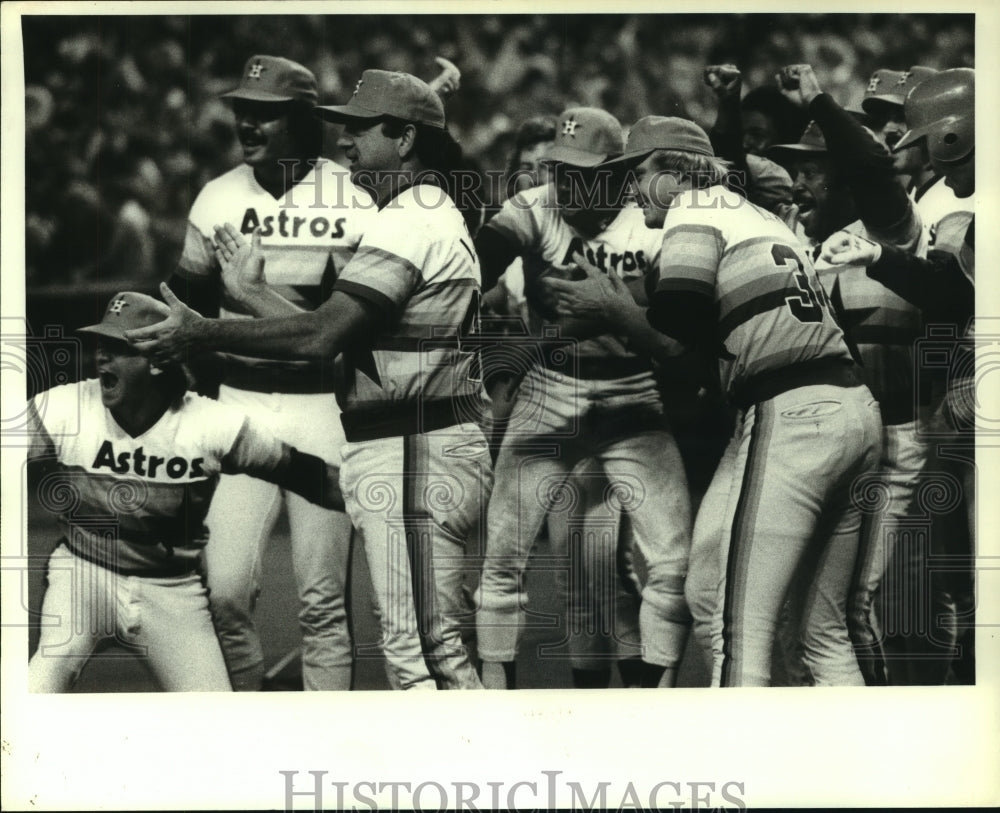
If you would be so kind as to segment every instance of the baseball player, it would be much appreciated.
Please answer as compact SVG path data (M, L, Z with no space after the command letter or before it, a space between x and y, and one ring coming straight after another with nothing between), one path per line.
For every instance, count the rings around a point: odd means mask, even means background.
M45 459L56 468L41 481L42 498L58 512L65 536L50 557L39 647L29 663L29 688L36 692L67 692L100 640L111 637L145 656L157 682L166 691L230 691L230 682L209 611L207 591L197 569L208 538L204 519L222 471L261 478L311 499L343 508L335 470L318 458L297 451L273 437L237 409L187 392L187 375L180 365L153 366L124 340L124 331L157 323L170 313L164 304L140 293L122 292L112 298L100 323L79 330L85 338L96 339L97 377L41 392L28 404L33 433L29 457L36 465Z
M426 83L406 73L366 70L347 104L318 109L324 119L346 123L341 142L356 184L362 180L376 192L378 212L327 299L315 311L253 321L205 319L179 301L165 284L162 289L171 306L171 318L151 328L130 332L130 340L154 358L176 358L195 350L214 350L330 362L342 352L345 356L337 390L345 436L341 481L348 512L364 539L383 630L383 646L394 689L480 688L480 681L460 638L462 560L468 535L477 521L492 483L489 449L478 423L486 404L476 346L468 344L478 328L479 264L460 211L439 183L459 163L461 151L446 129L443 103ZM229 224L219 232L220 254L237 274L248 265L270 275L256 237L250 244Z
M924 260L889 244L879 244L847 232L837 232L823 245L823 259L839 265L867 267L867 274L922 310L924 324L952 326L956 357L950 371L941 411L930 419L929 427L952 444L950 467L963 483L971 550L975 551L975 484L972 460L975 434L974 363L963 361L975 351L971 344L975 306L975 270L974 219L969 215L952 214L939 222L935 248ZM974 91L975 75L972 69L951 69L935 74L910 91L904 103L908 129L893 148L902 152L916 145L926 149L933 169L961 201L968 201L975 193ZM927 672L927 643L912 635L887 640L894 652L907 658L902 667L890 660L890 673L896 682L911 683L941 682L943 675L940 669ZM971 613L974 603L972 584L954 584L957 601ZM964 671L960 679L974 679L971 656L954 663L952 668ZM907 575L913 580L924 564L918 560L908 562ZM975 638L968 634L962 644L971 651ZM949 552L956 551L954 541L947 542Z
M357 188L339 164L319 158L323 130L314 113L317 96L315 76L303 66L279 57L263 55L249 58L238 87L222 96L232 102L238 137L243 148L244 163L207 184L192 204L183 252L171 287L199 312L236 320L313 310L326 298L340 269L352 255L375 208L368 195ZM345 513L327 511L266 482L244 476L223 476L208 517L214 544L204 555L212 611L235 689L260 690L264 672L263 653L254 621L254 607L261 588L261 557L283 506L287 511L302 638L302 677L306 690L345 690L351 687L353 654L346 600L352 526ZM239 407L281 437L336 464L344 438L335 397L333 364L324 361L264 360L250 348L225 355L219 401ZM214 254L214 226L231 221L246 236L258 229L267 266L266 280L225 274Z
M715 477L730 482L713 633L714 653L713 686L767 685L771 679L771 658L780 610L789 590L800 599L804 658L817 684L858 685L863 683L846 628L846 605L860 527L860 512L850 503L851 480L875 466L880 441L877 403L860 380L841 331L833 319L808 255L788 228L774 216L721 186L729 167L716 159L707 135L695 124L677 118L645 117L632 128L622 163L637 165L638 195L650 226L662 224L659 275L649 311L650 324L685 345L704 348L718 355L721 382L741 413L730 466L721 466ZM704 501L699 512L716 509Z
M946 185L944 176L934 171L925 145L919 142L893 152L894 167L901 179L906 183L909 194L920 215L927 239L928 248L934 247L939 222L950 215L962 213L959 219L967 223L972 211L971 199L961 199ZM921 66L914 66L905 72L882 69L875 71L869 81L861 105L870 127L878 140L892 151L907 129L904 111L904 99L918 84L938 72L933 69Z
M619 544L619 530L628 520L605 500L609 485L595 460L581 461L567 485L573 498L547 515L546 532L551 549L547 552L569 566L556 568L556 582L567 601L568 651L574 688L604 688L610 684L612 663L616 661L625 686L638 685L642 678L638 624L640 587L631 566L629 544ZM514 408L519 385L528 368L523 364L512 364L511 344L532 342L528 325L531 317L524 291L523 259L518 255L483 299L483 333L506 336L494 346L484 346L484 369L492 406L491 445L495 456ZM539 117L526 120L517 130L515 145L505 171L505 189L510 196L548 183L548 168L545 159L555 140L555 117Z
M920 219L899 178L899 169L881 142L820 88L812 69L805 64L786 67L780 76L786 95L813 116L814 124L797 144L772 146L772 153L795 168L797 211L792 212L814 252L816 269L838 312L844 332L859 361L864 382L879 401L883 432L879 485L890 498L882 511L868 510L849 615L849 628L868 684L884 684L887 678L881 648L882 628L871 606L898 537L916 508L916 489L927 460L927 450L917 431L918 407L914 397L914 343L922 333L918 310L868 277L862 266L834 268L817 256L819 244L835 229L843 226L856 235L876 236L909 252L924 253L927 246Z
M539 337L538 356L521 385L514 410L531 414L530 423L507 428L498 456L496 485L488 509L486 553L480 585L476 629L486 688L511 688L520 627L524 624L526 594L523 577L531 545L573 468L582 460L595 458L627 509L634 538L649 568L642 594L640 629L647 684L673 686L691 621L682 595L690 537L690 502L682 461L666 421L650 358L632 351L622 338L602 325L558 319L548 308L539 280L587 258L603 271L642 285L645 271L656 264L658 245L635 206L622 206L615 193L622 189L625 176L594 172L594 167L623 150L622 126L609 113L593 108L571 108L559 115L555 142L548 154L553 182L516 195L481 231L476 243L488 285L518 256L523 256L529 304L533 301L533 332ZM608 198L587 200L586 189L602 189ZM581 338L574 343L562 337L579 329Z

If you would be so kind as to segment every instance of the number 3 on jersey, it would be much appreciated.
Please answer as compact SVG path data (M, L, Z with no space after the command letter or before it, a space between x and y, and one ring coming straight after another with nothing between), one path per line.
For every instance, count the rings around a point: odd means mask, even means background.
M816 283L819 293L814 290L802 262L790 246L776 242L772 247L772 257L776 265L789 267L798 290L798 293L785 297L785 303L792 315L802 323L817 323L823 321L824 307L827 303L825 291Z

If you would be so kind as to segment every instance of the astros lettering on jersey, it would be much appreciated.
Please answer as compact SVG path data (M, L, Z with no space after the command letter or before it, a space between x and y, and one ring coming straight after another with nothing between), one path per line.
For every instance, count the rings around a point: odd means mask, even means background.
M281 462L282 448L278 440L253 431L244 413L189 392L179 406L171 407L149 430L134 438L120 427L102 403L98 379L56 387L35 397L29 404L33 424L39 427L42 454L55 455L60 465L60 484L68 483L72 500L55 499L70 550L83 558L119 572L150 576L179 574L193 570L209 536L204 520L221 472L232 472L237 461L242 472L265 471ZM87 432L67 432L68 425L89 427Z
M328 297L337 275L351 257L376 209L371 197L352 183L348 170L331 161L320 159L306 176L276 199L259 184L250 165L241 165L206 184L192 206L178 273L191 279L218 279L220 271L213 247L214 226L232 222L247 236L260 227L267 284L288 301L305 310L314 310ZM270 361L228 354L229 369L252 369L256 375L277 374L290 369L315 378L319 371L318 365L300 361ZM219 318L251 318L247 311L219 285L222 292Z
M564 220L555 199L555 189L551 184L527 190L508 200L488 225L521 247L526 278L539 274L548 266L572 264L574 253L578 252L603 271L616 274L627 282L644 277L647 269L656 267L660 254L660 235L645 226L642 210L632 204L626 205L601 233L593 237L584 236ZM576 354L579 360L605 358L622 360L635 357L617 336L606 334L576 342ZM532 312L532 330L537 333L545 320L539 314Z

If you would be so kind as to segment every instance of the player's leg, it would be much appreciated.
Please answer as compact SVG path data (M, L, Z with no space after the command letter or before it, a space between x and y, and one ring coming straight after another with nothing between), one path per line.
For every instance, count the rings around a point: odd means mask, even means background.
M566 479L572 466L564 457L562 445L571 441L579 409L579 382L570 378L558 379L546 371L531 370L522 383L513 414L520 414L526 401L533 405L530 426L525 423L508 426L497 458L493 490L488 503L486 544L477 598L476 625L479 657L483 664L483 683L488 688L513 688L513 667L527 602L524 579L529 553L550 508L571 496L566 487Z
M260 689L264 672L263 652L254 619L254 610L260 590L260 569L263 547L277 519L282 503L282 494L276 486L246 475L221 475L206 520L211 536L202 556L212 616L235 691L255 691ZM219 396L220 402L233 404L269 428L274 422L274 397L221 386Z
M647 430L606 443L598 454L616 499L628 513L635 541L647 565L647 578L642 593L640 624L644 662L664 669L661 686L673 685L690 629L691 618L684 595L691 541L691 518L690 497L683 462L673 436L665 430Z
M725 539L727 543L713 631L713 685L730 686L769 685L774 641L782 605L823 516L831 504L842 505L839 489L847 489L853 478L875 466L881 441L877 407L865 387L846 388L818 385L795 389L751 407L744 416L740 448L736 460L736 472L743 472L741 481L731 494ZM816 574L802 574L808 585Z
M164 691L232 691L231 684L209 610L207 591L200 577L193 575L170 578L136 578L135 594L137 614L133 632L133 643L147 659L154 676Z
M693 620L692 632L711 673L712 653L712 625L719 591L720 577L720 560L727 508L734 481L736 456L740 445L740 436L736 435L730 440L701 502L694 525L687 577L685 581L685 597Z
M550 511L548 524L553 553L568 563L568 568L556 571L556 583L567 602L567 639L574 686L578 688L606 688L610 683L613 664L617 662L624 671L623 680L629 685L640 685L641 674L632 674L633 661L641 655L638 618L641 588L631 566L631 531L619 538L624 515L607 499L608 481L595 461L587 460L576 468L569 483L578 499L569 511Z
M858 554L862 522L858 508L850 504L848 490L843 490L845 501L839 506L832 506L823 516L817 532L810 546L815 557L812 562L808 553L805 559L810 565L803 576L804 595L801 606L800 651L808 685L825 686L863 686L865 682L847 627L847 606ZM793 593L801 586L796 584Z
M427 661L440 689L477 689L482 687L469 653L462 640L461 625L473 615L462 589L472 563L466 559L470 536L483 520L493 481L492 461L485 435L473 423L407 438L410 473L404 504L404 521L411 526L408 531L415 541L411 548L411 563L419 628Z
M73 555L64 544L60 544L50 556L46 578L46 588L41 608L40 638L37 650L29 661L28 678L28 691L40 693L66 692L70 690L100 639L116 634L117 622L113 580L118 578L116 574Z
M352 539L352 525L346 513L325 510L292 493L285 493L290 529L292 562L299 599L299 623L302 635L302 676L305 690L350 690L352 677L352 643L348 601L349 569ZM344 439L339 410L332 395L315 395L281 395L282 421L275 431L300 451L313 454L339 466Z
M264 672L263 652L254 618L256 602L260 592L262 550L280 511L282 502L280 489L268 483L245 475L221 475L207 520L211 536L202 556L212 616L234 689L238 691L256 691L260 689Z
M929 530L919 517L923 512L916 506L917 490L927 462L927 446L918 438L914 422L883 427L883 446L878 477L859 485L860 493L857 501L863 512L863 529L848 614L849 630L867 685L885 685L887 681L886 666L882 649L883 629L873 608L873 599L884 577L892 580L894 571L886 569L895 554L904 559L918 543L913 537L918 525L924 526L921 536ZM890 585L888 592L898 597L899 590Z

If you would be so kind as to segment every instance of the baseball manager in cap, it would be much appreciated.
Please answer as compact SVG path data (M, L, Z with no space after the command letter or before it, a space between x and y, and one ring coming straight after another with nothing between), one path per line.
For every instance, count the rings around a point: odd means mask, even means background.
M347 104L319 109L321 117L345 124L341 140L353 177L373 189L379 206L352 259L343 267L328 298L314 311L251 321L205 319L183 305L165 285L161 290L171 307L170 317L158 325L128 334L138 347L155 359L177 359L198 351L218 350L284 359L309 359L328 364L344 353L337 389L345 437L341 480L349 515L362 534L383 629L383 648L394 689L479 688L481 684L460 637L459 618L463 611L462 570L443 563L461 561L467 540L493 482L489 449L478 422L486 405L476 346L469 341L479 325L480 266L461 214L447 191L447 169L461 158L461 149L447 133L441 100L427 84L409 74L366 70ZM232 273L262 277L265 268L257 233L251 243L229 225L218 233L220 263ZM393 499L380 500L375 484Z

